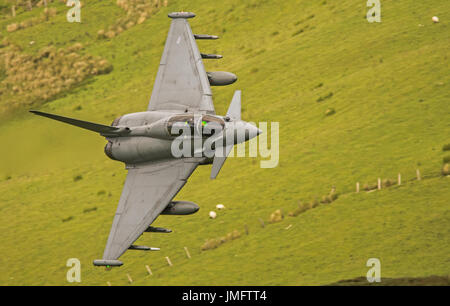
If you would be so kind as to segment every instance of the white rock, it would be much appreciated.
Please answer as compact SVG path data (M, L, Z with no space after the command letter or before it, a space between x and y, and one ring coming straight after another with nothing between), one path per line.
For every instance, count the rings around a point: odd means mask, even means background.
M432 19L432 20L434 23L438 23L439 22L439 18L437 16L433 16Z
M222 204L218 204L217 203L216 208L220 210L225 209L225 206Z
M215 219L217 216L216 212L212 211L209 212L209 216L211 219Z

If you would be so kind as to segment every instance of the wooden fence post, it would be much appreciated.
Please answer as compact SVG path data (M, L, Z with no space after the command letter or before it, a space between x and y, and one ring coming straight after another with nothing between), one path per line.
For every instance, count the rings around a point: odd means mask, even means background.
M265 227L265 223L264 222L260 217L259 220L261 224L262 228L264 228Z
M417 180L421 180L420 170L418 169L416 169Z
M190 260L191 256L189 252L187 247L184 247L184 249L188 258L189 258Z
M401 175L402 174L398 173L398 185L401 185Z
M165 256L167 257L165 257L170 267L171 265L172 267L172 263L170 259L168 258L170 257Z
M381 180L382 179L378 178L378 187L377 185L379 191L380 189L381 191Z
M127 277L129 282L132 283L133 281L129 273L127 273Z
M356 184L356 193L359 193L360 191L360 184L358 181Z
M151 274L152 276L152 272L149 266L147 265L145 265L146 269L150 276Z

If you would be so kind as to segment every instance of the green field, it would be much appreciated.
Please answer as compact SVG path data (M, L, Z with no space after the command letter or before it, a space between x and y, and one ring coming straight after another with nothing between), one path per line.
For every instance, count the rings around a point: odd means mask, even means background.
M66 285L67 258L79 258L82 265L82 285L128 285L127 272L137 285L323 285L367 275L366 260L380 258L382 278L445 276L450 275L450 177L441 176L442 159L450 154L442 149L450 140L449 2L443 1L400 1L382 0L382 23L367 23L365 0L319 1L242 1L170 0L143 23L135 25L111 39L98 39L96 33L127 14L113 1L82 1L82 23L68 23L65 16L68 9L57 0L49 5L59 13L49 20L14 32L5 31L8 25L40 15L44 8L18 9L16 17L10 17L8 1L0 0L0 38L20 47L23 54L36 55L46 46L65 48L79 42L84 46L80 54L102 57L114 66L110 73L92 76L51 99L31 101L9 108L10 95L0 93L0 110L5 110L0 121L0 229L2 240L0 251L0 285ZM193 201L201 206L200 212L191 216L160 216L154 225L174 229L172 234L145 233L136 243L162 248L160 252L128 252L120 258L125 266L109 271L91 265L93 260L101 257L121 192L126 173L122 164L108 159L102 151L106 141L96 134L31 115L28 110L32 108L105 124L122 114L146 110L170 22L167 13L181 10L196 12L197 17L189 21L194 32L220 35L219 41L197 41L201 52L224 54L223 60L204 60L207 71L221 70L235 73L239 79L231 86L213 88L216 113L225 114L235 89L243 90L243 120L257 122L279 122L279 165L268 170L260 167L261 158L229 158L216 181L209 180L210 165L199 167L176 199ZM296 217L287 216L300 202L307 202L328 194L333 185L340 197L331 204L323 204ZM378 178L396 180L398 172L402 174L402 184L377 191L355 193L355 183L375 185ZM201 246L207 239L221 237L234 230L240 231L243 235L212 250L202 251ZM286 215L282 222L269 224L269 214L280 208ZM228 207L212 221L207 215L219 202ZM7 76L0 62L0 82ZM183 247L188 247L193 258L186 258ZM326 117L325 112L332 107L336 113ZM148 275L144 265L152 267L153 275ZM436 15L441 19L436 25L430 18ZM174 266L168 267L165 256L169 256ZM416 180L416 169L420 170L422 180ZM267 225L261 228L260 217Z

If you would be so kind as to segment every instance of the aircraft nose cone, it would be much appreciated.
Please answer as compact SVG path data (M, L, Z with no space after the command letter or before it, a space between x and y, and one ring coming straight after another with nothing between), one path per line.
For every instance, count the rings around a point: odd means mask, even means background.
M259 129L255 126L247 122L243 121L236 121L238 122L230 123L230 127L227 130L226 137L230 137L234 138L234 144L238 144L249 140L258 136L263 131Z
M253 125L249 123L247 123L246 126L246 130L248 131L247 138L248 140L253 138L257 136L263 132L260 129Z

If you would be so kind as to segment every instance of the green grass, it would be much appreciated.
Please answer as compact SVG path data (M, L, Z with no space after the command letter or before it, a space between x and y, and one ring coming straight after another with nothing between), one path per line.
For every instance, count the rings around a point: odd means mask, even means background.
M190 22L194 32L221 35L218 41L198 41L202 52L224 54L222 61L204 60L207 70L224 70L236 73L240 80L230 86L213 89L216 112L224 115L235 89L243 89L243 119L250 121L280 122L280 163L275 169L259 168L260 158L230 158L215 181L209 181L210 166L199 167L177 198L197 202L202 208L196 215L183 217L160 216L154 224L174 229L172 234L146 234L137 242L162 248L159 253L128 252L121 258L126 265L111 271L93 267L91 261L101 257L126 174L122 164L109 160L103 153L104 139L92 133L33 116L25 108L1 120L0 187L0 229L2 233L0 284L66 284L66 260L75 256L82 262L82 285L127 284L126 272L131 274L136 284L163 285L226 285L328 284L365 275L367 258L378 257L382 262L382 277L420 277L449 274L450 219L448 206L449 178L439 178L444 145L449 143L450 125L448 58L449 4L439 1L409 1L383 2L381 24L369 24L365 18L365 1L348 0L337 3L314 1L230 1L209 5L208 1L187 1L172 1L148 20L109 40L97 40L95 35L125 13L112 1L87 1L82 9L82 24L71 24L65 21L66 8L57 2L58 15L49 22L12 33L5 33L6 25L12 23L12 18L0 18L1 34L30 54L51 43L61 48L80 41L85 46L84 53L104 57L115 67L110 74L95 77L66 95L41 106L42 110L108 124L119 114L146 110L170 22L166 13L183 9L198 14ZM287 212L296 208L298 200L305 202L329 193L333 184L341 196L330 205L321 205L298 216L261 228L257 218L267 219L277 208ZM353 194L356 182L375 184L378 178L395 178L400 171L406 184L377 192ZM242 232L247 223L250 234L203 253L200 248L206 239L219 237L236 229ZM208 212L221 202L228 208L214 220L208 219ZM20 21L40 13L37 9L17 15ZM413 181L417 167L426 179ZM183 246L188 246L193 259L185 258ZM153 277L146 276L145 264L151 265ZM169 268L163 256L169 256L175 265ZM337 112L332 116L323 115L329 107ZM440 24L430 22L433 15L440 16Z

